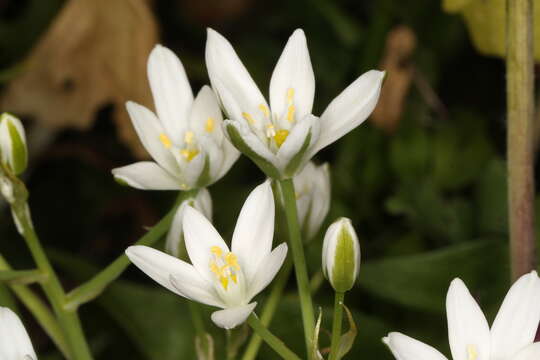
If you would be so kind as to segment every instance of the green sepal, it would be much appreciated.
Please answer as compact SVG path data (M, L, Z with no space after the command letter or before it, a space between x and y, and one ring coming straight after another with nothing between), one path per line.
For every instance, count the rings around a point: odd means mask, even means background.
M10 163L11 169L15 175L19 175L25 170L27 166L28 156L26 143L25 143L16 127L10 121L7 125L12 144L12 158Z
M131 187L126 181L118 177L114 176L113 177L114 179L116 183L117 183L122 186Z
M349 329L347 333L343 334L340 338L338 353L338 359L340 359L346 355L352 348L355 339L357 335L357 327L355 323L354 319L349 309L343 304L343 307L346 313L349 325Z
M234 125L228 124L227 123L226 128L229 138L235 147L241 152L252 160L265 174L271 178L280 180L282 178L280 173L278 169L270 162L259 155L248 146L242 138L237 129Z
M285 174L286 178L290 178L294 177L302 164L303 164L304 156L310 144L312 135L310 130L307 135L302 146L298 152L294 155L285 168Z
M322 319L322 308L319 308L319 313L314 330L311 346L311 351L310 349L311 355L310 359L320 360L324 360L319 350L319 337Z
M345 292L349 290L353 287L355 280L355 263L354 240L346 226L342 226L339 233L334 255L334 265L331 274L331 282L334 289L338 292Z

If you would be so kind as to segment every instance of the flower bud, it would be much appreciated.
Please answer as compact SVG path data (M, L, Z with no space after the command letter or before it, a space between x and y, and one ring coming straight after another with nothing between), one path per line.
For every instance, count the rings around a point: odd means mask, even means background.
M8 308L0 307L0 359L11 359L32 360L36 360L37 358L28 335L21 321L15 313Z
M24 127L19 119L7 113L3 113L0 117L0 154L2 163L14 174L17 175L21 174L27 167L28 155Z
M346 292L352 288L358 275L360 266L360 247L357 235L349 218L340 218L331 225L326 232L323 245L322 260L322 268L325 276L337 292Z

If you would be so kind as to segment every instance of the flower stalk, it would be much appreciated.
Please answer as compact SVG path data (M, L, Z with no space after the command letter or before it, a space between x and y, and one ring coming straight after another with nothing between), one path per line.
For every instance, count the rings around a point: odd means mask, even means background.
M279 180L280 187L282 191L289 234L289 239L295 270L302 314L306 347L307 352L309 353L315 327L313 306L311 297L310 286L304 252L299 223L298 222L297 210L294 186L292 179Z
M328 360L339 360L339 352L341 335L342 323L343 312L344 300L345 292L335 292L335 298L333 320L330 355Z
M300 360L300 357L291 350L278 338L269 331L262 323L253 312L248 319L248 323L253 330L275 351L285 360Z
M533 269L535 262L534 207L534 156L533 143L534 81L533 40L532 23L533 12L531 0L516 0L507 2L507 55L506 59L507 73L507 111L508 131L507 135L508 187L511 271L513 280Z

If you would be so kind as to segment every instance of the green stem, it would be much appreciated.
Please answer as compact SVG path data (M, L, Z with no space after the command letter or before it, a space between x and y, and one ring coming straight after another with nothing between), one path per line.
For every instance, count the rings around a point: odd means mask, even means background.
M120 276L131 263L125 254L121 254L118 258L88 281L74 289L67 295L66 307L70 309L75 309L82 304L92 301L102 293L106 287ZM135 245L142 245L151 246L157 242L169 229L177 208L180 203L188 198L196 196L197 190L181 192L177 200L175 205L163 218L135 243Z
M65 294L60 282L56 274L47 258L32 224L28 205L25 201L23 202L16 202L11 206L19 229L24 238L38 268L42 272L46 278L41 284L44 291L51 304L55 314L62 329L69 347L73 359L78 360L90 360L92 357L82 329L78 315L75 311L70 311L64 307Z
M0 282L7 282L11 284L29 284L43 281L45 278L44 274L39 270L4 270L0 272Z
M195 328L197 336L200 336L202 341L205 339L201 338L204 337L205 333L206 333L204 323L200 309L200 305L199 304L192 301L188 300L188 304L193 324Z
M339 360L339 348L340 344L342 323L343 311L344 299L345 293L341 292L336 292L335 295L334 311L332 331L331 345L331 349L330 353L329 360Z
M50 337L64 356L69 359L71 358L68 345L60 327L56 319L53 315L50 310L43 302L28 286L14 283L9 283L9 287L32 314L48 336ZM10 266L0 254L0 270L11 270Z
M278 338L269 331L261 322L253 312L248 319L248 323L255 332L277 353L284 359L289 360L300 360L300 357L291 350Z
M279 303L282 297L283 291L292 271L293 262L291 258L288 256L281 270L273 282L270 294L265 302L262 312L260 320L265 327L269 326ZM262 342L262 338L256 334L253 334L245 350L242 360L255 360Z
M294 185L292 179L288 179L279 181L283 196L285 210L289 233L289 240L292 252L300 300L304 330L306 348L307 354L311 354L311 344L314 332L314 314L308 275L300 229L298 221L296 199Z
M510 235L510 251L512 278L515 279L535 268L534 202L534 148L533 144L534 82L533 37L533 11L532 0L508 0L507 5L507 56L506 60L507 72L507 114L508 128L507 139L509 219Z

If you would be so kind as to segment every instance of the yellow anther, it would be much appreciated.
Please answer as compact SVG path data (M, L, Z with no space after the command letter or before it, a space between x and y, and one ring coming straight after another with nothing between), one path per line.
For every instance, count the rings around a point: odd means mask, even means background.
M211 246L210 251L213 256L209 264L210 270L216 277L216 278L220 283L224 290L228 290L229 280L232 280L236 285L238 282L238 276L237 271L240 271L240 267L237 261L236 255L230 252L224 254L223 250L218 246Z
M289 105L287 113L287 119L290 123L294 122L295 105Z
M263 112L264 116L268 118L270 114L268 107L264 104L260 104L259 107L259 109Z
M163 133L162 132L159 136L160 141L161 141L165 148L169 149L172 145L172 143L168 136Z
M199 154L199 151L194 149L189 149L185 148L185 149L180 150L180 154L189 162L196 156Z
M282 130L277 131L275 135L274 134L274 139L276 143L277 147L281 147L281 146L285 141L287 138L289 134L289 131L287 130L282 129Z
M235 269L235 270L239 270L240 268L239 264L238 264L236 255L232 253L228 253L225 257L226 264L231 267Z
M212 246L210 250L212 254L216 255L217 257L221 258L223 254L223 250L218 246Z
M225 276L220 276L220 277L219 281L220 279L221 284L226 291L228 288L228 283L229 281L227 277Z
M206 131L210 133L211 132L214 130L215 124L215 120L211 117L210 117L206 120L205 129Z
M242 115L247 122L251 124L255 124L255 120L253 118L249 113L243 112Z
M184 140L187 144L191 144L193 142L194 138L194 133L191 131L187 131L184 136Z
M230 275L231 278L236 285L238 282L237 276L234 274Z
M289 88L287 91L287 100L288 104L292 104L293 103L294 95L295 92L293 88Z
M474 345L469 344L466 348L467 352L467 360L475 360L478 358L478 354L476 346Z

